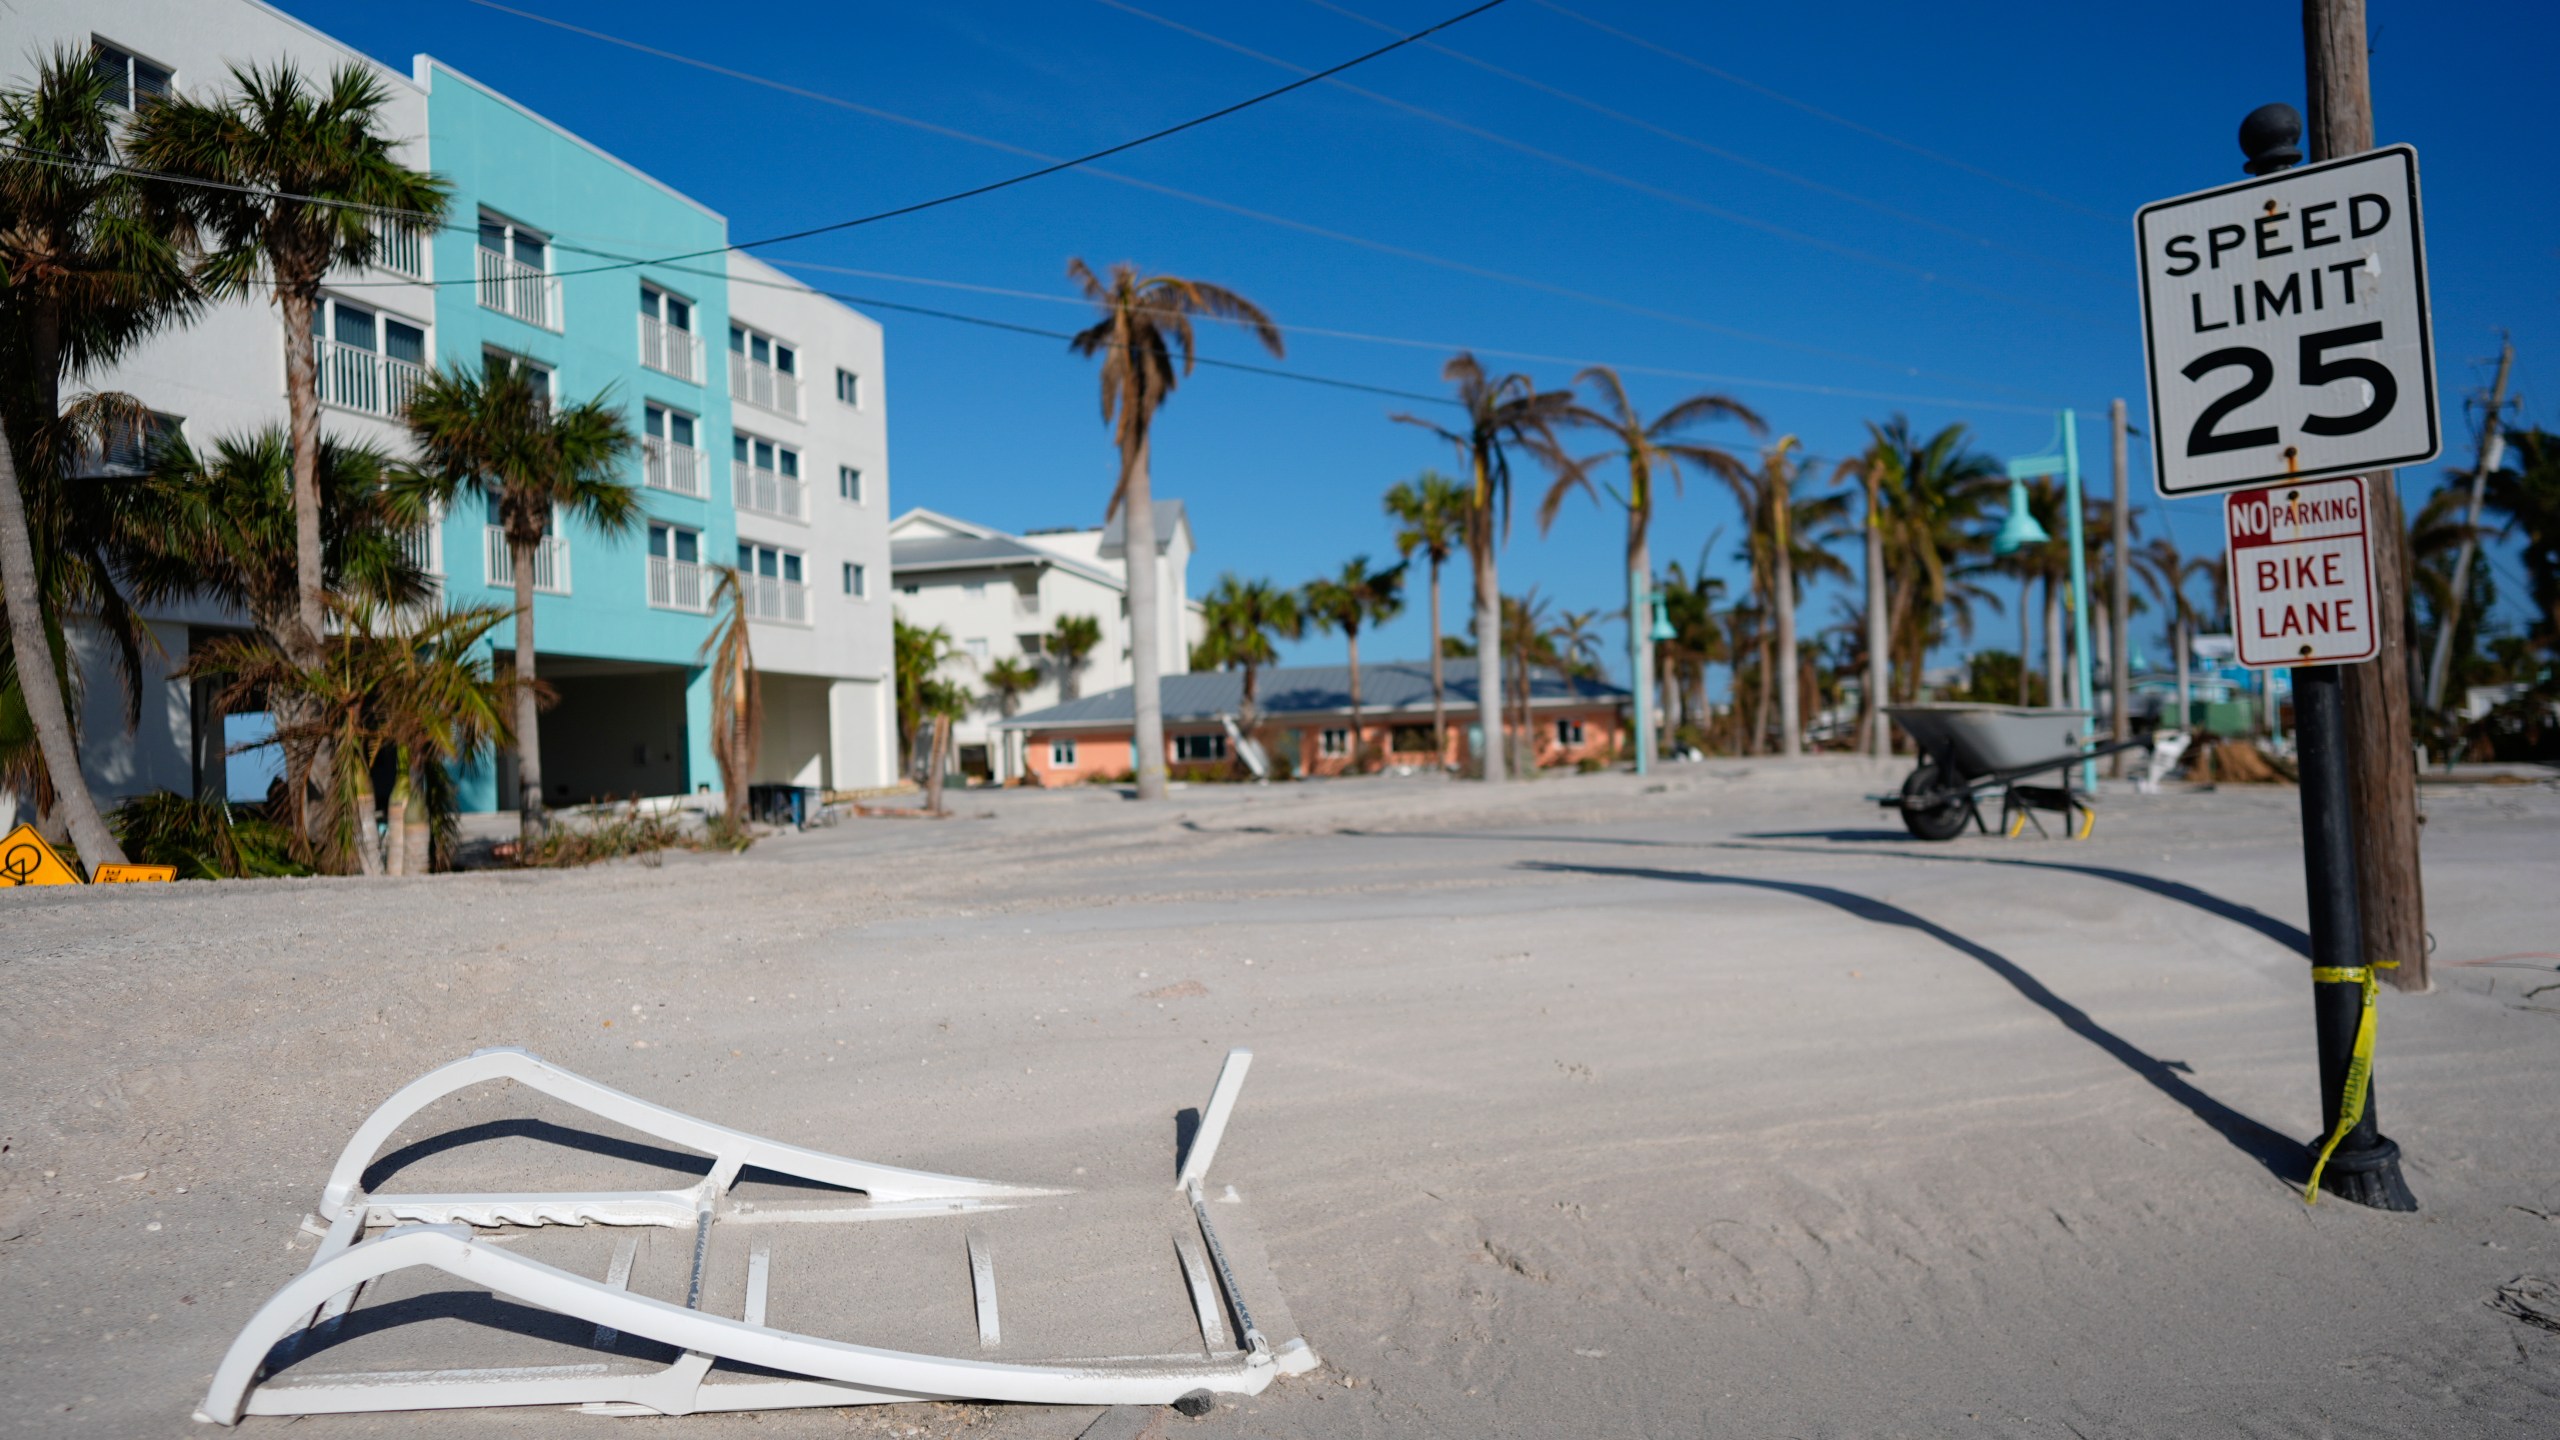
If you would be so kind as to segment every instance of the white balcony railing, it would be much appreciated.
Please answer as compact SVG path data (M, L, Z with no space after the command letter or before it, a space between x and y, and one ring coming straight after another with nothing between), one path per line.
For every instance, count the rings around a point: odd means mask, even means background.
M651 315L641 314L639 318L640 364L687 382L700 383L704 377L703 345L701 339L691 331L668 325Z
M778 370L769 363L756 361L734 350L729 352L730 386L732 399L773 412L796 417L801 414L800 379L795 373Z
M653 607L701 613L707 609L707 597L703 565L661 556L650 556L648 560L648 602Z
M705 453L694 447L676 443L654 436L643 436L644 483L651 488L696 498L707 498L707 467Z
M568 594L570 589L569 553L564 539L556 533L546 535L534 551L533 586L537 592ZM512 555L503 526L486 526L485 569L487 583L492 586L513 588L515 577Z
M425 231L415 225L394 221L376 220L373 224L376 240L374 263L378 269L413 278L427 279L427 243Z
M751 619L801 625L809 624L809 588L805 583L783 580L777 577L741 575L748 613Z
M561 330L560 290L558 277L491 250L481 247L477 252L477 292L480 305L545 329Z
M806 487L801 479L732 460L734 502L737 508L793 520L805 520Z
M424 366L378 354L374 351L323 338L315 341L318 397L322 402L365 413L398 417L426 373Z

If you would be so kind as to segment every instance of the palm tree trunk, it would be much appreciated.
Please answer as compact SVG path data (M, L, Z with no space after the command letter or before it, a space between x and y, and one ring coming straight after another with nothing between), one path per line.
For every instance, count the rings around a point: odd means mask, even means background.
M1350 771L1354 774L1363 773L1365 748L1358 648L1358 629L1353 627L1346 630L1349 665L1349 685L1351 732L1350 737Z
M386 809L386 874L398 877L406 873L410 849L407 819L412 790L410 753L405 745L394 748L395 774Z
M80 768L76 742L45 627L26 507L11 446L0 438L0 600L5 602L20 688L56 798L56 806L84 863L93 871L101 863L125 864L125 855L104 822Z
M287 337L286 369L292 487L295 522L296 633L291 636L293 660L307 669L319 664L326 607L317 465L320 440L315 338L312 327L316 286L279 282L278 301Z
M2048 707L2061 708L2066 704L2063 680L2065 670L2061 605L2061 587L2056 576L2049 574L2044 579L2044 618L2046 689Z
M1889 631L1887 622L1879 480L1870 468L1866 483L1868 512L1865 538L1866 602L1865 624L1867 672L1864 689L1867 706L1867 750L1872 757L1885 758L1889 754L1890 721L1884 710L1889 700Z
M535 547L509 535L515 597L514 646L516 752L518 761L520 832L519 860L529 860L543 833L545 823L538 723L538 706L534 686L537 662L534 578Z
M1448 765L1447 722L1445 702L1441 580L1442 563L1436 554L1429 561L1429 587L1431 636L1429 660L1431 675L1435 753L1442 768Z
M1779 755L1794 759L1802 754L1802 696L1799 684L1791 557L1788 540L1782 523L1775 561L1776 575L1773 598L1775 613L1779 723L1781 729ZM1781 504L1790 503L1782 490L1779 497Z
M1480 749L1482 781L1497 786L1505 780L1504 729L1499 595L1494 520L1488 505L1470 517L1469 540L1474 569L1474 622L1477 656L1478 723L1482 733Z
M2176 651L2176 679L2177 715L2174 728L2181 730L2189 729L2191 722L2190 654L2187 635L2187 617L2181 612L2173 627L2173 641Z
M1758 660L1757 672L1754 678L1754 719L1744 753L1754 756L1761 754L1769 731L1772 683L1772 649L1767 626L1754 626L1758 631L1755 641L1755 649Z
M1134 762L1138 799L1161 800L1168 794L1167 762L1161 709L1156 538L1151 492L1150 463L1151 439L1146 429L1134 427L1134 438L1124 457L1123 489L1126 590L1130 610Z
M1655 649L1651 634L1650 568L1648 539L1641 518L1631 508L1627 575L1631 705L1634 712L1634 763L1637 774L1648 774L1659 746L1655 709Z
M2020 647L2018 654L2018 668L2019 706L2024 707L2034 704L2030 682L2034 616L2033 595L2033 579L2022 571L2019 607Z
M950 723L948 716L935 715L930 722L930 738L927 748L926 804L927 813L938 816L944 813L943 799L944 775L947 765L947 745Z
M360 766L352 814L347 817L348 832L360 876L378 876L384 872L383 839L375 833L376 793L371 782L371 769L359 753L356 763Z

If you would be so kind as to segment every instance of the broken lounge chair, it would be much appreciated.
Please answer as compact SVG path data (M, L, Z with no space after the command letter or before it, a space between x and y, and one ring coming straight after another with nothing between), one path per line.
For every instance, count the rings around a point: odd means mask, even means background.
M232 1425L244 1416L542 1405L576 1406L597 1414L676 1414L951 1399L1090 1405L1202 1403L1207 1396L1259 1394L1276 1376L1313 1370L1318 1358L1295 1332L1239 1203L1211 1205L1205 1180L1252 1057L1242 1049L1229 1052L1169 1197L1177 1222L1167 1266L1179 1273L1185 1348L1178 1352L1061 1359L997 1359L1002 1344L991 1247L974 1227L964 1236L978 1353L959 1355L881 1348L768 1324L777 1286L821 1287L799 1272L777 1279L770 1225L791 1231L984 1215L1073 1193L916 1171L829 1155L686 1116L571 1073L519 1048L487 1049L433 1071L393 1095L355 1132L328 1179L318 1216L326 1230L307 1268L257 1311L223 1357L197 1419ZM688 1188L590 1193L367 1194L361 1183L377 1151L423 1109L469 1087L510 1080L623 1127L712 1158L708 1173ZM366 1316L376 1340L403 1328L400 1302L359 1310L373 1289L420 1270L439 1271L584 1347L562 1363L293 1374ZM663 1298L636 1292L631 1271L646 1228L624 1234L602 1279L522 1254L512 1243L561 1227L657 1227L689 1238L690 1278ZM825 1199L757 1203L735 1193L746 1169L837 1192ZM745 1248L744 1293L725 1314L706 1301L706 1265ZM748 1239L715 1244L715 1232L741 1229ZM712 1292L730 1293L735 1276L713 1276Z

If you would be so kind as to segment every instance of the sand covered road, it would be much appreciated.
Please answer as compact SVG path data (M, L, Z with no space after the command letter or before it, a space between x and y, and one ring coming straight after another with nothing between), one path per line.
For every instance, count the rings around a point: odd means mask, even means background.
M2425 1210L2394 1217L2291 1197L2297 1141L2317 1126L2290 791L2112 798L2093 841L1908 843L1857 799L1881 774L1827 764L1679 767L1652 787L1618 775L1541 781L1496 795L1420 781L1187 791L1160 814L1096 793L968 797L948 824L860 823L656 868L0 896L0 1294L0 1432L200 1435L186 1418L231 1331L308 1253L295 1228L346 1133L399 1083L481 1044L520 1043L616 1086L791 1140L904 1164L1084 1185L1155 1165L1228 1044L1259 1056L1219 1169L1252 1196L1282 1284L1327 1370L1173 1431L1251 1435L2550 1435L2560 1421L2560 1339L2484 1303L2516 1277L2560 1272L2560 993L2549 970L2449 966L2437 995L2383 999L2380 1104ZM2560 793L2487 788L2428 792L2430 916L2442 961L2552 950ZM1093 1412L899 1406L896 1410L650 1421L685 1433L1075 1435ZM303 1419L301 1434L572 1434L607 1421L531 1413Z

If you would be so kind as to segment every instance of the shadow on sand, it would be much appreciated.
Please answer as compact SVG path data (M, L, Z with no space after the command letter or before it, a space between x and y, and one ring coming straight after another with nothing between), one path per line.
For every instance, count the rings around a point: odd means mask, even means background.
M1517 869L1768 890L1816 901L1868 922L1914 930L1983 965L2023 996L2190 1112L2225 1139L2288 1184L2300 1185L2309 1173L2303 1145L2221 1102L2183 1077L2184 1063L2156 1059L2052 991L2026 970L1998 952L1899 906L1827 885L1700 871L1525 861Z

